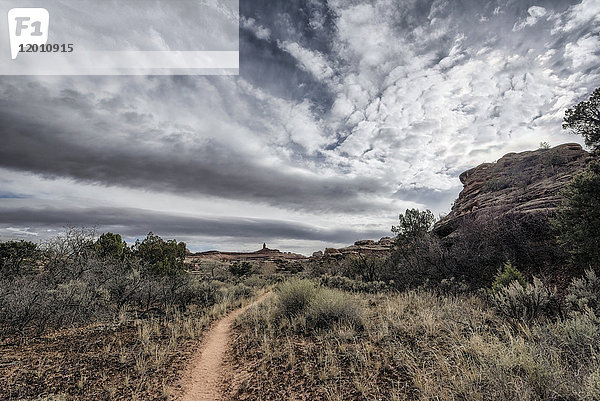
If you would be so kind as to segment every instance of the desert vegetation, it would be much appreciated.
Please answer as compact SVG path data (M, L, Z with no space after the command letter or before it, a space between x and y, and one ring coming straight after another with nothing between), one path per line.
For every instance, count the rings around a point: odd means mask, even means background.
M152 233L129 248L118 234L107 233L97 236L92 230L72 229L42 246L27 242L6 242L0 244L0 332L2 336L2 359L0 363L0 399L85 399L168 399L169 395L177 393L178 374L197 341L213 321L252 297L268 281L240 276L223 281L209 280L187 274L183 264L186 248L184 243L164 240Z
M174 398L181 392L177 385L183 366L212 322L269 288L274 293L236 319L228 359L233 370L226 394L232 400L558 400L600 400L600 192L598 90L588 100L567 111L564 127L584 136L586 143L596 151L589 154L576 145L578 171L558 195L562 202L551 209L490 213L469 205L469 213L457 213L456 227L440 226L431 210L409 209L400 214L386 253L334 253L300 261L227 262L210 259L193 266L185 266L186 244L151 234L129 247L118 234L73 229L43 245L18 240L0 243L0 399L124 399L157 400ZM503 177L468 189L481 194L511 191L515 197L524 196L533 179ZM540 179L552 177L567 160L542 143ZM504 161L510 172L516 171L513 159Z
M502 277L498 277L495 289L479 293L450 294L423 288L392 293L372 294L332 290L308 280L294 280L280 286L274 298L252 309L238 320L238 337L233 348L234 356L246 373L246 380L231 392L231 399L309 399L346 400L350 399L395 400L461 399L466 400L496 399L501 400L596 400L600 395L598 367L600 328L596 301L598 297L598 279L591 270L585 277L573 281L564 298L559 300L553 290L537 280L522 284L518 279L501 286Z
M270 300L249 310L237 320L237 338L231 356L239 364L238 373L245 379L230 388L230 399L419 400L600 400L600 284L599 275L600 191L597 153L591 154L584 167L560 193L563 201L556 210L534 214L505 213L494 215L479 213L462 218L451 236L434 230L435 216L429 211L410 209L400 215L398 225L391 227L395 236L389 258L360 254L310 265L300 278L281 283ZM588 100L567 111L564 127L584 136L587 145L597 150L599 137L598 108L599 89ZM482 192L499 192L512 183L491 180L480 188ZM553 159L550 168L564 164ZM539 152L551 152L546 145Z

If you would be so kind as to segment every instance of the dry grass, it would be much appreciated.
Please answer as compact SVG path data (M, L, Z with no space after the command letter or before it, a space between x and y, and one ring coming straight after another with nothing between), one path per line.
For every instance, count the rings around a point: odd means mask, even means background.
M230 392L231 399L266 400L309 399L342 400L600 400L600 324L592 312L576 315L564 320L515 324L500 316L477 296L442 296L426 291L411 291L396 295L344 295L348 301L361 304L363 329L341 321L326 329L314 328L306 330L305 314L282 315L280 303L276 298L250 310L237 321L237 337L232 357L239 364L238 371L245 372L243 382Z
M213 321L245 303L248 299L237 291L229 291L219 303L205 309L192 305L184 313L175 309L167 310L164 315L142 318L123 307L114 322L61 330L38 337L5 337L0 343L2 354L0 361L0 400L135 400L170 400L180 392L177 386L180 372L185 366L203 334Z

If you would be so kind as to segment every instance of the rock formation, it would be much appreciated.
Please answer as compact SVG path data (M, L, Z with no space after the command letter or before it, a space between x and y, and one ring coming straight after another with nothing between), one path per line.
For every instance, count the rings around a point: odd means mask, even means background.
M261 249L254 252L230 252L210 251L194 253L191 253L186 256L186 262L193 263L199 260L216 260L226 262L261 260L265 261L286 260L295 260L308 259L304 255L288 252L282 252L277 249L268 249L265 243Z
M580 172L593 157L578 144L564 144L550 149L542 149L517 153L509 153L494 163L485 163L462 173L459 177L464 186L448 215L436 224L434 231L441 236L446 236L455 232L465 218L482 216L491 218L509 214L516 216L538 215L540 214L551 215L559 205L561 201L560 191Z
M335 248L326 248L324 252L319 251L312 254L312 259L318 259L324 257L328 257L341 258L347 255L355 255L359 254L366 255L385 255L389 254L393 240L389 237L382 237L379 241L369 240L364 240L356 241L353 245L346 247L337 249Z

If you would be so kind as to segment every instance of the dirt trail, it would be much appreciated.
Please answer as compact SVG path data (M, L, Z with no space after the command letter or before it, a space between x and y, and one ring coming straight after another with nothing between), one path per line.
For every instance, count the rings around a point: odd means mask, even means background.
M250 304L232 312L217 322L207 334L200 349L193 358L187 370L184 374L183 379L184 394L181 401L214 401L222 399L222 393L221 389L223 379L226 375L228 367L223 365L223 357L224 357L229 345L231 326L234 320L241 314L250 307L263 301L270 293L266 293Z

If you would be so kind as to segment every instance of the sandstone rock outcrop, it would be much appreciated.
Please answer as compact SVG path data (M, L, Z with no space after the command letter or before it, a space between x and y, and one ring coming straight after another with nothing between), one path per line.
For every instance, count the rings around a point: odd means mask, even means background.
M312 259L317 259L325 257L342 258L348 255L356 255L360 254L365 255L379 255L383 256L389 254L393 240L389 237L382 237L379 241L369 240L362 240L356 241L353 245L346 247L337 249L335 248L326 248L324 252L317 252L313 253Z
M434 231L442 237L454 233L466 217L487 216L491 218L508 214L524 216L532 214L542 214L551 215L561 203L560 191L592 160L592 156L579 145L574 143L561 145L550 149L542 149L517 153L509 153L494 163L485 163L462 173L459 177L464 186L448 215L436 224Z

